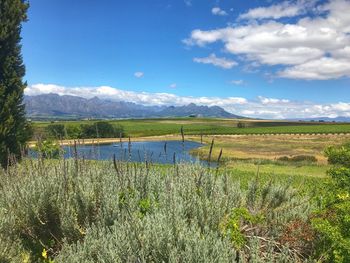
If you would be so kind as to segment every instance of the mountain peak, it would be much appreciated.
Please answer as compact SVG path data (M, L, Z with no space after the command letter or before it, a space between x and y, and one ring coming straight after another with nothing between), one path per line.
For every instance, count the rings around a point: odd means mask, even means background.
M241 117L230 113L219 107L199 106L193 103L183 106L170 106L164 107L146 106L133 103L120 101L118 102L108 100L104 100L97 97L89 99L73 96L58 96L60 95L50 93L36 96L25 96L24 100L26 107L27 115L32 118L88 118L138 118L161 117L179 117L198 116L207 117L230 118L241 118Z

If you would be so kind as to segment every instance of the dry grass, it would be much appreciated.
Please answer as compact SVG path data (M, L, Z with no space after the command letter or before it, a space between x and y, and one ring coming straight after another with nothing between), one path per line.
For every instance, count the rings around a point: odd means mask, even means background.
M321 165L327 163L323 153L323 152L326 147L332 145L339 145L350 140L350 135L324 135L321 134L317 135L227 135L207 136L203 137L203 141L208 144L215 137L215 147L213 153L214 156L218 155L221 148L223 149L224 155L226 158L239 159L263 159L274 160L282 156L311 155L316 157ZM206 155L210 146L207 145L194 151L200 155ZM200 140L198 136L191 136L190 139Z

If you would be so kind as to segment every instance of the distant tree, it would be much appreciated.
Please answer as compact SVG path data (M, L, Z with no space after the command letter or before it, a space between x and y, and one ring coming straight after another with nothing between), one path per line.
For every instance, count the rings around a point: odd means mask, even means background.
M98 137L98 133L94 124L81 124L80 126L81 130L82 138L96 138Z
M241 122L238 122L237 124L237 128L245 128L245 123Z
M29 5L22 0L0 0L0 163L2 167L7 167L8 161L11 156L16 157L17 159L21 157L21 147L25 145L30 136L27 122L25 118L25 108L23 102L23 94L26 84L22 80L25 74L25 68L23 64L21 53L21 23L26 21L26 12Z
M66 134L65 127L63 124L51 124L46 127L46 130L49 136L56 139L60 139L64 138Z
M66 130L68 137L68 138L73 139L78 139L82 138L82 130L80 126L78 125L74 125L74 124L72 125L68 125L66 126Z
M81 125L81 129L82 137L85 138L100 138L119 137L120 135L124 136L123 126L117 125L115 126L105 121L101 121L91 124L85 124Z
M98 133L101 138L118 137L120 130L122 133L121 127L118 128L118 129L110 123L102 121L100 122L95 123Z

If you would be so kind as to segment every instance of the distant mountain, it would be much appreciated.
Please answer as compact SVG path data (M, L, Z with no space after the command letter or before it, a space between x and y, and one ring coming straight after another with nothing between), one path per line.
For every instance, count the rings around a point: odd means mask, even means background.
M28 117L33 118L39 118L43 119L48 118L55 118L70 119L75 118L79 119L86 118L139 118L162 117L181 117L194 116L209 117L232 118L241 118L243 117L232 114L217 106L207 107L209 106L199 106L192 103L185 106L146 106L129 102L104 100L95 97L91 99L86 99L81 97L64 95L62 96L50 93L52 94L44 94L36 96L25 96L24 101Z
M209 106L197 106L196 104L192 103L191 104L184 106L177 106L179 107L171 106L164 109L160 112L159 113L162 117L181 116L194 116L211 117L232 118L241 118L240 116L234 115L226 111L222 108L217 106L207 107Z
M295 121L297 120L301 121L305 121L309 122L312 121L321 122L319 121L326 122L350 122L350 117L339 116L339 117L332 118L326 117L322 117L308 118L294 119L291 120Z

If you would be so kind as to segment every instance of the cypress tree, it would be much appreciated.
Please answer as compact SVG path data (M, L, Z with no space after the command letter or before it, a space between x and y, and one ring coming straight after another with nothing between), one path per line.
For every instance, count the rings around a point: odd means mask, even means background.
M27 83L22 80L25 74L25 69L21 54L21 28L22 22L26 21L26 12L29 5L22 0L0 0L0 163L2 167L7 168L9 158L14 157L18 159L21 155L21 148L29 140L28 124L25 117L25 110L23 102L23 93Z

